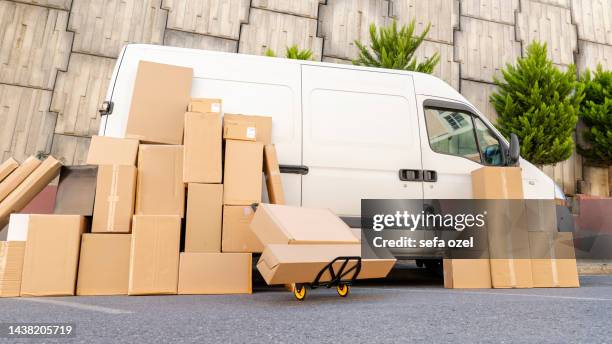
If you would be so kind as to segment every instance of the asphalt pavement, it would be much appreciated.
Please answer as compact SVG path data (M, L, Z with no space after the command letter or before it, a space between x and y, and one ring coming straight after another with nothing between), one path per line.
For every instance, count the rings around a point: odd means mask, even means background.
M258 280L252 295L186 296L109 296L87 297L20 298L0 299L0 323L69 323L74 325L74 338L7 339L6 333L0 333L0 342L21 343L77 342L82 343L165 343L172 342L209 343L490 343L604 343L612 341L612 276L586 276L581 278L582 288L534 289L444 290L441 278L409 264L395 271L388 280L364 283L354 286L348 298L340 298L334 289L310 290L305 302L297 302L291 293L281 288L270 288Z

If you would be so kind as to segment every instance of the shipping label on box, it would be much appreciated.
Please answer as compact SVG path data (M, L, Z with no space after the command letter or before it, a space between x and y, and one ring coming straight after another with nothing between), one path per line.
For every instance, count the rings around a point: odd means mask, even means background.
M135 213L139 215L175 215L184 216L184 197L185 187L182 180L183 162L183 146L171 145L140 145L139 151L137 185L135 209Z
M129 276L128 295L177 294L179 259L181 219L177 216L161 215L134 215L131 244Z
M262 188L263 145L261 142L254 142L234 140L227 140L225 150L224 191L224 205L248 205L261 202Z
M130 232L132 216L134 210L137 170L135 166L101 165L98 169L98 173L95 200L92 227L92 232L103 232L126 233Z
M130 234L91 234L87 233L82 235L76 295L126 295L128 288L131 236Z
M77 273L81 235L85 229L85 217L76 215L31 215L28 224L28 236L25 248L21 292L21 296L53 296L74 295Z
M180 262L178 294L252 294L252 259L251 254L245 253L181 253Z
M185 252L221 252L222 218L223 184L203 184L189 183L187 193L187 211L186 222L185 245Z
M223 229L222 252L236 252L259 253L263 251L264 247L250 227L250 223L253 217L254 213L250 206L226 206L223 207Z
M206 113L186 112L185 118L184 154L183 183L221 183L222 179L222 122L220 114L216 113Z

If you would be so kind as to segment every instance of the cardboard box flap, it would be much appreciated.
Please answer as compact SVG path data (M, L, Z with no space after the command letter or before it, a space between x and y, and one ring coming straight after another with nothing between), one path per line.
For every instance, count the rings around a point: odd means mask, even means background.
M251 227L260 240L264 245L271 244L350 244L360 243L359 241L352 233L349 227L329 209L309 208L305 208L282 205L266 204L263 203L259 205L251 224Z

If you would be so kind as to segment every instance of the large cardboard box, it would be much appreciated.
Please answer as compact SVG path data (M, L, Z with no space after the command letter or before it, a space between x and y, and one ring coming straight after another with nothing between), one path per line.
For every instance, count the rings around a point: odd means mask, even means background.
M126 295L128 290L128 285L130 254L131 234L86 234L82 235L76 295Z
M189 103L187 111L191 112L206 113L222 113L222 99L197 98L193 98Z
M9 215L14 212L18 212L22 209L57 176L59 172L61 164L60 162L51 156L50 156L44 161L0 203L0 228L2 228L8 223Z
M51 296L74 295L76 282L81 236L85 229L85 217L76 215L30 215L28 226L28 235L25 249L21 290L20 295L25 296Z
M233 252L262 253L264 246L251 229L250 225L254 212L250 206L229 206L225 205L223 208L223 225L222 248L222 252Z
M94 165L82 165L78 166L62 166L60 170L60 175L55 202L54 214L58 214L75 215L92 216L94 208L94 203L96 191L96 182L98 171L98 166Z
M128 295L167 294L177 294L179 261L180 237L181 220L179 216L165 215L134 215L131 243Z
M0 182L2 181L8 176L17 168L18 168L19 164L14 158L11 157L5 161L1 164L0 165Z
M254 123L256 132L256 141L261 142L265 144L272 144L272 117L266 116L243 115L239 114L234 114L224 113L224 122L230 122L234 123L239 122Z
M22 182L41 164L40 160L32 156L28 158L16 169L0 183L0 202L3 200Z
M306 208L283 205L266 204L262 203L258 207L251 223L251 228L255 234L264 245L275 244L354 244L359 243L359 239L354 236L347 224L338 217L329 209Z
M20 295L23 261L25 249L25 241L0 241L0 297L17 297Z
M278 284L305 283L313 282L319 272L337 257L348 256L356 257L361 255L361 248L360 244L344 245L272 245L267 245L258 262L257 267L267 284L272 285ZM385 278L396 262L395 259L362 259L362 264L358 279ZM321 282L330 281L330 275L326 271L320 279ZM336 262L333 266L336 273L340 270L342 262ZM354 260L347 264L346 269L354 267ZM353 277L350 273L346 278Z
M224 191L224 205L248 205L261 202L262 186L263 144L260 142L254 142L234 140L227 140L225 150Z
M472 180L473 199L523 199L523 189L521 167L484 167L471 172Z
M189 104L193 72L191 68L182 67L145 61L140 61L135 79L130 109L124 137L138 139L142 142L151 143L181 144L183 137L183 126L185 110Z
M220 113L208 113L186 112L185 117L184 154L183 183L221 183L222 179L222 122Z
M173 145L146 145L140 145L139 151L138 164L137 191L136 196L135 213L139 215L178 215L183 218L184 212L184 199L185 187L182 180L183 160L183 146Z
M95 199L92 224L92 232L130 233L132 215L134 212L134 206L136 186L137 170L135 166L121 165L100 165L98 169Z
M252 294L252 259L251 254L245 253L181 253L179 275L178 294Z
M139 141L135 139L118 138L101 136L93 136L91 140L86 163L94 165L124 165L133 166L135 165L138 151Z
M223 184L202 184L188 183L187 200L186 233L185 234L185 252L221 252L222 218Z
M284 191L277 157L276 150L274 145L265 145L264 150L264 173L266 182L268 197L271 204L285 204Z
M474 288L492 288L490 269L490 264L489 259L444 259L443 262L444 288Z
M573 244L573 238L572 233L567 232L561 233L538 231L536 232L529 232L529 241L531 249L531 266L533 283L534 287L539 287L543 288L552 287L579 287L579 282Z

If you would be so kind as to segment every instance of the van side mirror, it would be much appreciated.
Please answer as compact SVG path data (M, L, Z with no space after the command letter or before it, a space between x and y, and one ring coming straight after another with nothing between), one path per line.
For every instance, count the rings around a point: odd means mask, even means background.
M518 163L520 155L520 147L519 140L516 134L512 133L510 135L510 143L506 158L506 165L509 166L514 166Z

